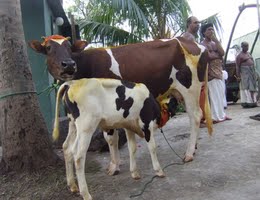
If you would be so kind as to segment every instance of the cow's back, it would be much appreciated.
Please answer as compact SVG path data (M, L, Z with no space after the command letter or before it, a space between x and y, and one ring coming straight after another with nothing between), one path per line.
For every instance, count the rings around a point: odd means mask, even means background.
M85 77L108 78L122 79L134 82L139 82L144 83L155 97L167 91L174 80L170 76L173 69L177 71L184 87L189 87L191 84L191 69L189 68L195 66L187 66L186 60L183 48L188 49L188 53L196 56L200 55L201 51L195 43L191 44L184 41L182 42L183 46L182 47L178 39L172 39L170 40L158 40L149 42L133 44L107 49L102 48L85 50L79 56L75 58L78 65L78 71L75 77L76 79ZM199 79L203 81L206 63L200 64L200 61L195 67L201 68L198 74L202 74Z

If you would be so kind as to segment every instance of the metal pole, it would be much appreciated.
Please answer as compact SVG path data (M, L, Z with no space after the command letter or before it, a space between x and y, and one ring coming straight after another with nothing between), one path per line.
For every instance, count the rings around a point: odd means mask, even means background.
M242 12L247 8L257 7L256 6L256 4L250 4L246 5L242 4L243 5L239 6L239 12L235 21L233 25L229 39L227 46L226 51L224 58L224 66L226 63L227 57L230 46L232 39L235 28L238 20Z
M260 32L260 18L259 5L259 0L256 0L257 4L257 8L258 20L258 28Z

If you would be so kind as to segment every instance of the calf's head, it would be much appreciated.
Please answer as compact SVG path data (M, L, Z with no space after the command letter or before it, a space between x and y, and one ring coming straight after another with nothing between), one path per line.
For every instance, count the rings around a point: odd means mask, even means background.
M73 79L74 76L77 71L77 67L76 63L72 58L72 54L81 52L86 47L88 43L85 41L79 41L81 40L76 41L73 45L70 44L69 39L59 35L53 35L51 36L45 37L43 42L42 42L35 40L31 41L28 43L31 48L37 52L46 55L47 65L49 73L56 79L58 80L67 81Z

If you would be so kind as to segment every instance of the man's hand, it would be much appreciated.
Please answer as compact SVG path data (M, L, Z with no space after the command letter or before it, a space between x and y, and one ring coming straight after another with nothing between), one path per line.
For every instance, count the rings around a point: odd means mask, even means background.
M239 83L241 81L241 77L238 75L234 75L234 76Z

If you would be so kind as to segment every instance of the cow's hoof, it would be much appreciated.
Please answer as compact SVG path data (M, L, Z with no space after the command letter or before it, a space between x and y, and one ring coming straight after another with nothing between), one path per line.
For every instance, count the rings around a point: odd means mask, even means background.
M189 162L193 161L193 156L190 156L186 155L184 159L184 162Z
M138 180L142 178L141 177L138 171L135 171L131 172L131 175L134 180Z
M75 183L70 186L69 187L71 192L74 193L78 193L79 191L78 187Z
M157 176L161 178L164 178L165 176L165 174L162 170L158 170L156 173Z

